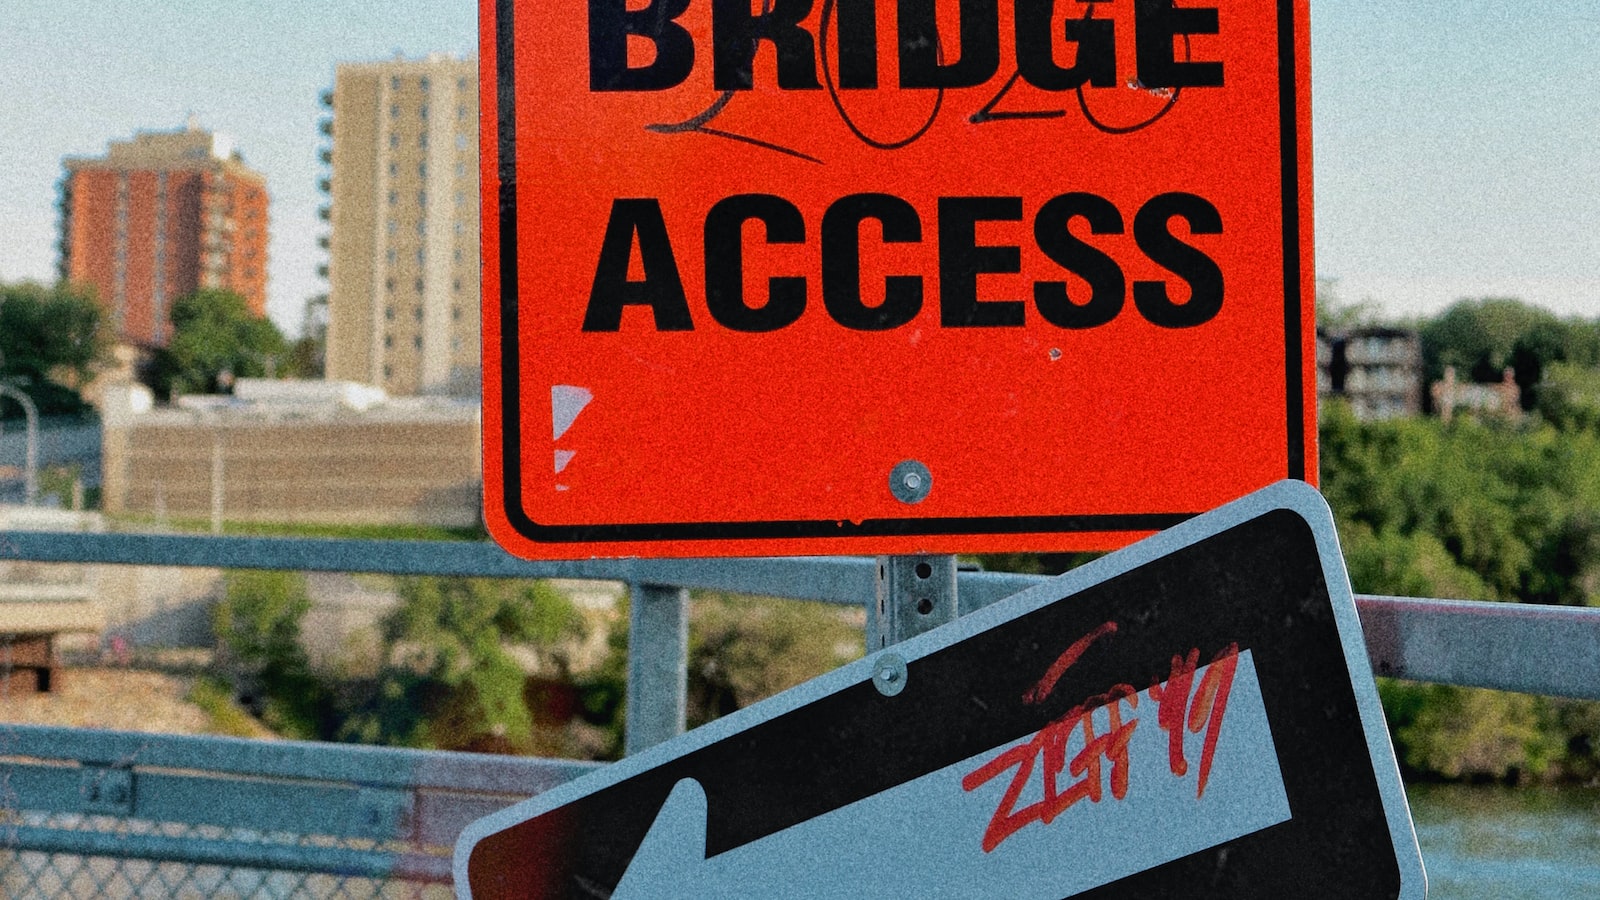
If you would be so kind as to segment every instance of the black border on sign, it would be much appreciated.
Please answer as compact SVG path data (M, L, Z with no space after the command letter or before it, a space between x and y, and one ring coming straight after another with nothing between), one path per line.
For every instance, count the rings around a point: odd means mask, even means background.
M514 14L518 0L495 0L495 54L498 166L499 285L502 488L507 521L523 538L540 543L586 543L968 535L993 534L1150 532L1164 529L1199 514L1192 512L983 517L889 518L860 521L806 520L554 525L536 523L523 507L522 491L519 300L517 278L516 124ZM1280 178L1283 209L1283 265L1287 478L1305 481L1306 459L1301 341L1300 191L1295 0L1278 0Z

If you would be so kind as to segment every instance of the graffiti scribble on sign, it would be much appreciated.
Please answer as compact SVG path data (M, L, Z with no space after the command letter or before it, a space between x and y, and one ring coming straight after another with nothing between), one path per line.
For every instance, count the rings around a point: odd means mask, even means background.
M1085 798L1096 804L1104 797L1107 762L1111 797L1124 800L1129 788L1129 742L1137 726L1138 692L1130 685L1121 683L1075 706L1038 731L1028 742L1007 749L963 778L963 789L970 792L1010 770L1016 770L982 837L983 851L992 851L1008 837L1034 822L1047 826L1064 811ZM1194 683L1199 661L1198 648L1172 658L1168 679L1150 686L1149 696L1156 705L1156 726L1168 734L1168 762L1172 775L1183 778L1189 770L1183 744L1185 734L1205 731L1197 781L1197 799L1203 796L1238 660L1237 643L1225 647L1212 661L1196 688ZM1106 622L1069 646L1022 698L1029 705L1046 701L1066 671L1097 641L1117 632L1116 622ZM1037 764L1043 788L1039 799L1019 808L1018 804ZM1109 725L1097 734L1093 713L1104 706ZM1068 759L1068 744L1075 730L1082 734L1083 746Z

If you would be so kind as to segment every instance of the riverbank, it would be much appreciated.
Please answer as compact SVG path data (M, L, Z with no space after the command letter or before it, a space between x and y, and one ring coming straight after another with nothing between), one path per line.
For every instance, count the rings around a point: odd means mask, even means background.
M26 724L174 734L221 734L212 714L190 699L196 676L111 666L103 667L66 667L60 668L57 688L49 693L17 692L0 688L0 724ZM249 737L270 738L275 735L256 722L256 732Z

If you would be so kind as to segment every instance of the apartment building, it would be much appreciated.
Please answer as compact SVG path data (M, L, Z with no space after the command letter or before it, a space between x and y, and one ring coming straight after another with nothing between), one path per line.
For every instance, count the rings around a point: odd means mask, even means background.
M326 377L380 386L391 395L439 394L471 397L479 392L479 185L477 61L434 54L421 60L399 59L337 66L334 87L322 97L330 113L321 126L330 143L322 155L331 170L322 185L329 199L321 214L329 223L327 364Z
M269 197L263 176L246 166L231 139L191 124L177 131L140 131L129 141L113 141L104 157L66 159L60 197L59 276L66 280L91 287L106 310L120 342L143 347L163 347L171 336L170 310L172 302L201 288L230 289L242 295L253 313L265 315Z
M1319 397L1345 397L1357 418L1365 420L1421 415L1423 399L1423 364L1420 337L1414 330L1379 326L1363 326L1337 332L1319 329L1317 337L1318 385Z

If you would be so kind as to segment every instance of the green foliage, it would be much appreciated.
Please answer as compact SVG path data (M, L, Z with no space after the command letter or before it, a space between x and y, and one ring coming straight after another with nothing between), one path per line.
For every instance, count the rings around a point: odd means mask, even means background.
M248 665L267 666L304 658L299 643L301 620L311 607L303 577L290 572L243 570L229 574L223 598L213 609L213 626L218 639L234 658Z
M690 726L725 715L859 658L863 652L862 626L843 610L827 604L740 596L721 593L698 594L691 610L688 680Z
M1401 761L1411 769L1452 779L1513 780L1542 777L1565 749L1556 732L1544 725L1543 699L1527 695L1443 685L1387 682L1382 692L1387 706L1394 710L1392 726Z
M209 720L208 733L247 738L260 736L263 728L253 720L251 716L237 705L231 688L227 682L219 678L207 676L197 679L188 691L186 699L204 712Z
M311 606L304 577L298 573L240 570L227 575L223 597L212 610L213 630L226 658L233 664L248 702L273 729L290 737L308 738L321 735L332 712L328 692L310 672L307 656L300 642L301 622Z
M165 399L177 393L224 393L233 378L266 376L288 360L288 344L269 319L252 314L243 296L228 290L204 289L175 301L169 314L174 329L168 345L156 354L152 368L152 389Z
M1404 534L1392 529L1377 533L1363 523L1340 528L1340 539L1350 577L1363 593L1399 596L1480 599L1490 597L1490 590L1474 572L1460 565L1437 538L1427 533Z
M243 571L230 574L224 596L214 609L214 625L222 653L235 670L239 691L271 728L287 736L403 746L495 752L528 752L533 745L528 692L528 665L569 681L567 651L585 636L586 624L568 598L541 582L429 577L400 579L400 605L382 621L382 661L375 676L320 677L312 671L301 643L302 620L311 607L302 575Z
M1542 417L1562 431L1600 431L1600 368L1568 362L1555 362L1545 368L1543 378L1536 391L1536 408Z
M584 622L569 600L544 583L480 579L421 577L400 580L401 605L382 623L388 661L363 709L353 710L335 735L341 739L434 748L512 751L526 750L532 738L532 720L524 697L527 675L509 648L519 644L533 651L544 665L564 675L569 663L561 649L584 636Z
M1430 382L1442 377L1445 366L1454 366L1460 379L1481 382L1500 381L1505 369L1510 367L1523 394L1523 408L1532 408L1536 390L1546 369L1555 363L1569 362L1587 367L1600 366L1600 322L1558 318L1547 311L1507 297L1459 301L1435 318L1424 323L1420 331L1426 376Z
M1432 417L1358 423L1344 405L1326 404L1321 424L1322 488L1339 521L1357 591L1581 605L1593 594L1600 571L1600 436L1593 432L1562 431L1536 420L1518 425L1462 418L1447 425Z
M844 609L827 604L696 591L690 609L687 718L690 728L708 722L859 658L863 652L863 618L858 610ZM577 681L584 717L608 736L608 748L597 754L602 758L619 758L623 749L628 657L628 606L624 598L619 621L608 634L608 653L600 666Z
M1322 489L1334 511L1353 588L1362 593L1561 604L1594 604L1600 586L1600 431L1558 427L1538 417L1519 424L1461 418L1447 425L1432 417L1359 423L1342 403L1325 404L1321 422ZM1473 689L1382 680L1379 689L1400 760L1415 773L1453 779L1594 778L1600 768L1600 705Z
M16 284L0 284L0 379L10 379L33 400L42 415L72 414L85 409L75 389L89 379L96 364L106 359L111 344L100 307L91 294L66 285L47 287L29 281ZM0 399L0 417L22 414L13 400Z
M288 346L286 357L279 371L286 378L321 379L325 377L325 366L326 344L325 339L307 336L295 340Z

